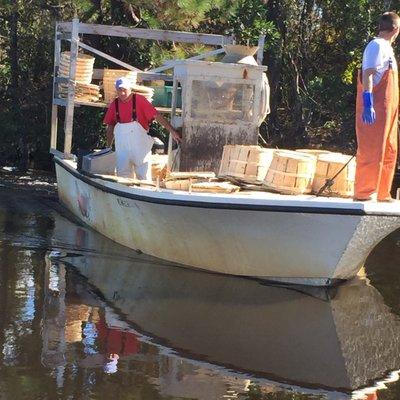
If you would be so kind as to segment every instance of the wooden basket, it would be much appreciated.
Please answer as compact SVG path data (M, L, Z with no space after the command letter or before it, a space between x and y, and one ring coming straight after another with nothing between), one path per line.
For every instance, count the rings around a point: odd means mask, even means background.
M134 86L133 84L132 90L134 93L139 94L146 98L149 102L152 102L154 93L154 89L150 87L135 84Z
M215 173L213 172L199 172L194 171L194 172L170 172L166 178L167 182L169 180L190 179L190 178L207 180L208 179L215 178Z
M164 185L167 189L178 190L183 190L188 191L191 185L196 183L203 182L207 182L214 178L215 178L215 173L211 172L171 172L165 179Z
M297 149L294 151L306 154L311 155L318 157L323 154L327 154L331 153L331 152L327 150L317 149Z
M192 192L225 193L232 193L236 192L240 190L240 187L232 184L232 183L223 181L225 182L203 182L193 183L191 187Z
M270 190L285 194L304 194L311 193L317 158L315 156L304 154L294 151L283 151L275 150L272 161L263 183L263 186Z
M194 179L192 180L190 179L181 179L177 180L173 180L165 181L164 184L167 189L174 190L179 190L188 191L191 183L196 182L198 182Z
M259 146L250 145L246 146L242 145L226 145L224 147L218 177L233 177L241 181L248 183L262 183L265 177L272 160L274 150L263 148Z
M132 86L136 84L137 76L137 72L128 70L110 69L104 69L103 79L103 83L104 99L106 103L109 103L115 99L117 95L117 92L115 87L115 83L118 78L122 77L126 77L132 84Z
M193 192L223 193L233 193L239 191L240 187L233 184L229 182L223 181L225 182L205 181L202 179L191 178L189 179L184 179L165 181L164 184L167 189L187 191L191 190Z
M98 85L90 84L76 83L75 88L75 99L81 101L95 102L100 100L101 96L100 93L100 89ZM68 84L64 84L60 83L59 86L59 98L68 98Z
M81 53L79 53L76 62L76 69L75 82L85 84L90 84L92 80L93 73L93 69L95 58L89 55ZM64 77L69 77L70 59L70 52L62 52L60 59L59 72L59 76Z
M333 178L346 163L350 160L351 156L338 153L332 153L330 154L324 154L319 156L316 165L316 169L313 181L312 188L313 193L318 193L321 187L325 184L327 179ZM355 171L356 163L354 157L350 162L334 180L333 185L322 194L327 195L333 195L341 197L353 197L354 187Z
M233 145L224 145L223 150L222 156L219 169L218 176L221 177L225 177L227 174L231 154L232 150L235 146Z

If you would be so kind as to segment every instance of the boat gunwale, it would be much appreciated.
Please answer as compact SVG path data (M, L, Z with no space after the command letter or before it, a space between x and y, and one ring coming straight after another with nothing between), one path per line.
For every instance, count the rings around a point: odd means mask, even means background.
M104 192L113 194L121 197L144 202L164 205L214 209L239 210L294 213L315 214L348 215L351 216L377 216L400 217L400 210L392 213L383 211L366 210L360 207L328 207L323 204L321 206L313 204L312 206L296 205L252 204L225 202L216 202L204 201L204 199L192 200L165 198L131 193L124 190L119 190L95 181L102 178L83 174L67 164L66 162L54 155L54 162L83 182ZM196 196L192 192L189 196ZM109 182L111 183L118 184L117 182Z

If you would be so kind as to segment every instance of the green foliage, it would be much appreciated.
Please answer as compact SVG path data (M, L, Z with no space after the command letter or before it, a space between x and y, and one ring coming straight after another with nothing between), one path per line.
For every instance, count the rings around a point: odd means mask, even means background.
M129 2L139 8L140 8L142 17L147 23L149 27L153 28L168 29L172 29L190 31L194 28L198 27L200 23L204 20L205 16L211 9L220 7L225 2L222 0L173 0L169 1L163 0L155 0L150 2L143 0L133 0Z
M261 128L262 135L269 145L288 148L309 146L330 148L350 152L355 149L354 119L355 80L365 46L375 32L377 17L389 6L395 10L400 8L400 1L383 2L376 0L305 0L300 2L292 0L156 0L50 0L24 2L20 0L0 0L0 125L0 164L11 163L29 158L42 167L49 165L48 151L51 110L54 26L56 21L70 21L74 15L84 22L224 34L234 34L238 43L257 45L259 34L266 34L264 59L268 66L268 75L271 87L271 114ZM209 49L204 46L128 39L85 35L84 42L142 69L158 66L168 59L185 58ZM102 125L102 111L85 108L76 110L74 146L101 146L104 142L104 129ZM97 57L96 67L116 67Z
M253 45L258 45L258 40L260 35L266 35L267 43L274 43L280 36L273 22L267 19L267 11L266 2L261 0L240 0L228 21L228 25L230 26L230 30L233 34L238 44Z
M345 84L350 85L353 83L354 77L359 69L361 68L361 53L360 56L350 61L347 66L342 75L342 82Z

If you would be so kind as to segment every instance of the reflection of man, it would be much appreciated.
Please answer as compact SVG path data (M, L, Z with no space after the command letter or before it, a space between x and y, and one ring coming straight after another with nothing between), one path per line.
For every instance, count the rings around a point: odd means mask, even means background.
M395 169L397 154L397 136L398 104L399 100L397 64L394 55L392 45L399 33L400 17L391 11L382 15L379 22L379 35L369 43L364 51L362 69L362 82L358 81L356 122L357 144L358 142L354 199L360 201L370 200L376 192L378 201L392 201L390 192Z
M117 372L118 361L120 357L136 354L139 349L139 343L135 333L108 326L105 320L105 316L100 313L100 318L96 325L96 329L98 333L98 340L100 345L106 356L106 360L103 369L105 372L111 374Z
M112 353L110 353L107 358L107 361L104 366L103 369L107 374L112 374L116 372L117 372L118 367L117 366L119 358L118 354Z
M118 96L110 105L106 113L103 121L107 126L107 143L110 147L115 136L116 165L117 175L125 177L132 177L134 171L138 179L151 179L151 172L150 157L153 140L147 133L151 122L155 120L170 132L174 140L178 142L181 140L178 134L170 124L152 105L146 98L138 94L133 94L131 89L132 85L128 79L123 77L116 80L116 87Z

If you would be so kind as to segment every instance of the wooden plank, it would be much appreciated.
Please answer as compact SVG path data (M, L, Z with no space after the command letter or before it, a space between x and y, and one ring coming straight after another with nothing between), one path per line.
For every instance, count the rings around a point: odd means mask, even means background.
M53 79L53 98L58 97L58 85L56 81L60 60L61 46L61 42L58 38L58 26L56 23L55 30L55 41L54 56ZM53 102L52 106L51 121L51 129L50 148L56 148L57 146L58 117L58 109L57 105Z
M201 60L205 58L213 56L218 54L225 53L225 49L221 48L215 50L206 52L199 55L180 60L169 60L165 61L163 66L152 69L148 71L151 72L161 72L172 68L176 65L183 61L192 60Z
M51 130L50 147L56 147L57 145L57 139L58 119L58 106L55 104L52 105L51 122Z
M220 54L225 53L225 49L224 48L221 48L214 50L203 53L200 54L192 57L187 58L187 60L200 60Z
M81 42L78 43L78 46L88 51L98 55L112 62L129 70L134 71L141 71L141 70L133 66L115 58L103 52Z
M177 93L178 83L176 79L173 82L172 92L171 105L172 109L171 110L171 116L173 116L176 114L176 110L177 106L176 107L177 97Z
M173 168L173 164L179 163L180 152L177 151L174 155L172 149L173 141L171 133L169 136L168 143L168 158L167 169L172 170ZM173 120L173 116L177 115L176 114L176 99L178 83L176 78L173 81L172 93L171 106L172 106L171 113L171 123ZM175 130L175 125L174 128Z
M155 107L158 112L167 114L171 114L172 110L171 108L167 107ZM181 109L175 109L175 113L181 113Z
M120 26L115 26L79 23L79 33L86 34L93 34L106 36L125 37L130 37L140 39L144 39L162 41L168 41L214 45L233 44L233 37L223 36L224 35L185 32L137 28L132 28ZM59 25L62 32L72 32L72 24L69 22L61 22Z
M72 140L73 123L74 109L75 85L76 63L78 55L78 45L79 39L78 32L79 20L75 18L73 20L71 36L70 61L69 82L67 103L66 108L65 122L64 129L65 133L64 144L64 153L71 154Z
M74 104L79 107L80 106L87 106L101 108L105 108L109 105L103 102L91 102L75 101ZM67 105L67 101L68 100L56 98L58 99L53 99L53 104L66 107ZM161 113L170 114L171 112L171 108L165 107L155 107L157 111ZM175 109L176 113L181 113L181 109Z
M73 160L74 159L74 155L70 154L67 154L60 151L56 149L52 148L50 150L50 154L51 154L61 159L69 160Z
M94 107L103 108L107 107L107 104L103 102L88 102L78 101L74 101L74 105L77 106L90 106ZM68 102L66 99L56 98L57 99L53 99L53 104L57 104L55 105L66 107Z
M143 72L138 72L137 77L139 82L140 81L144 81L161 80L173 82L173 76L171 75L156 73L145 71Z
M173 77L174 76L165 74L148 72L149 71L141 71L143 72L138 72L137 76L138 82L145 81L159 80L168 81L173 81ZM92 79L95 80L102 80L103 78L104 73L104 69L95 69L97 68L93 69L93 74Z
M263 56L265 40L265 35L261 35L259 38L258 43L257 59L257 63L260 65L262 65L263 61Z
M75 105L78 106L89 106L93 107L104 108L108 107L108 104L104 102L89 102L79 101L75 101Z

